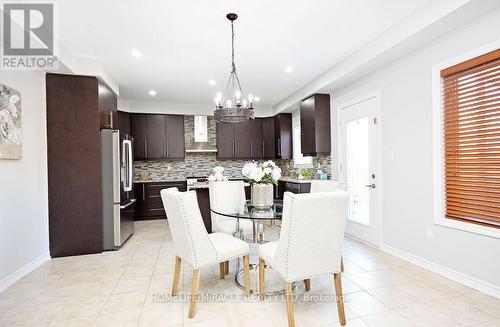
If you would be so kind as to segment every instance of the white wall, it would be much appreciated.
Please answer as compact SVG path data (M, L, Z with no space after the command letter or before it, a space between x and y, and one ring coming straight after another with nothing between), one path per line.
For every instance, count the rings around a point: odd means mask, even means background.
M332 93L333 112L342 104L375 91L381 91L381 111L383 190L383 243L397 249L434 263L493 285L500 289L500 239L493 238L436 225L433 221L433 175L432 100L431 78L432 66L482 46L500 38L500 10L489 15L427 45L417 51L370 74L352 84ZM433 229L433 238L425 236L427 226ZM391 151L395 154L393 160L387 155ZM335 145L333 158L337 158Z
M5 84L21 92L23 147L21 160L0 160L0 291L11 283L24 272L28 271L48 259L49 244L48 237L48 208L46 122L45 83L44 74L36 72L0 71L0 83Z

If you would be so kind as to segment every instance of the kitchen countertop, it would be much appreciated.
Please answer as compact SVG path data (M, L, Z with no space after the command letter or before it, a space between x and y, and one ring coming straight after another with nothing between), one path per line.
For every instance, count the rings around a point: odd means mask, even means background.
M312 180L302 179L295 178L289 177L282 177L278 180L285 182L300 183L310 183L311 181Z
M153 183L170 182L185 182L185 179L156 179L144 180L140 180L136 179L138 180L134 180L134 183Z

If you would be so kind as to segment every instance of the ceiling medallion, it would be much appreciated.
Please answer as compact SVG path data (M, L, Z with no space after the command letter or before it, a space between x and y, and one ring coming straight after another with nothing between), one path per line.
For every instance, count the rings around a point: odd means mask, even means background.
M253 97L250 93L245 99L243 94L239 79L236 71L236 67L234 61L234 31L233 22L239 17L234 13L230 13L226 16L231 22L231 58L232 62L230 75L224 96L220 91L216 94L215 101L216 109L214 113L215 119L217 122L230 123L241 123L248 122L249 120L254 118Z

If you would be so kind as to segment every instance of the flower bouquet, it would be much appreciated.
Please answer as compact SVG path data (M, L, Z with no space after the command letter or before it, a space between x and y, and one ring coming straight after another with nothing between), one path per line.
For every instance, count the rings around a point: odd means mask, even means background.
M267 209L273 205L274 194L274 189L273 185L277 185L280 177L281 179L281 169L271 160L259 163L254 161L247 162L242 169L242 173L246 180L251 186L251 201L253 206L258 209Z

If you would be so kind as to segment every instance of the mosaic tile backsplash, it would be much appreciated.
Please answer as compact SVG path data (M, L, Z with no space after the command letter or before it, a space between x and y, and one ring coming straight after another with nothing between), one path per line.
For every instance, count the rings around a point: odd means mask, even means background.
M225 168L224 175L233 178L242 178L241 170L246 160L217 160L216 153L186 153L185 160L174 160L134 161L134 169L135 179L138 180L141 173L147 173L150 180L167 181L183 180L188 176L207 176L212 173L212 169L216 166L221 166ZM331 175L331 156L320 156L315 158L311 171L315 172L319 168ZM187 147L193 142L194 130L194 116L185 116L185 142ZM299 170L293 168L293 160L276 160L277 165L282 168L284 176L290 176L295 177ZM208 118L208 132L209 142L216 144L216 137L215 122L212 116Z

